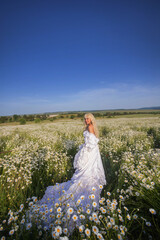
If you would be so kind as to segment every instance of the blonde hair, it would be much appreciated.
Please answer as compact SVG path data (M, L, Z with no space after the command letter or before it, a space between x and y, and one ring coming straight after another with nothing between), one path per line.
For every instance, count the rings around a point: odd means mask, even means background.
M97 127L95 118L92 113L86 113L84 116L84 118L89 118L91 121L92 122L95 134L96 137L99 138L99 132ZM87 129L87 125L85 122L85 131Z

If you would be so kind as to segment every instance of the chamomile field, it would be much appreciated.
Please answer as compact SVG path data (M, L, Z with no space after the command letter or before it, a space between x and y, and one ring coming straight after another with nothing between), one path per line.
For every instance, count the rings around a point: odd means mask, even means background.
M67 218L65 217L60 205L53 203L53 209L44 208L40 218L35 223L26 221L26 210L36 207L36 202L45 194L46 187L70 180L74 172L73 165L74 157L78 150L78 146L84 142L83 134L84 126L82 120L72 119L60 120L56 122L27 124L25 125L16 125L0 126L0 229L1 239L72 239L104 239L113 240L118 239L139 240L152 239L156 240L160 238L160 116L148 117L144 117L138 118L97 118L97 123L100 134L99 146L107 181L107 185L103 188L99 205L99 210L95 210L94 191L94 187L89 196L93 201L92 206L88 206L84 209L81 208L82 196L77 205L80 208L76 212L68 205ZM82 225L74 228L76 229L70 236L67 228L63 228L63 222L67 222L70 218L74 219L75 227L77 219L82 219ZM49 212L53 222L48 230L43 226L43 221L45 221L45 215Z

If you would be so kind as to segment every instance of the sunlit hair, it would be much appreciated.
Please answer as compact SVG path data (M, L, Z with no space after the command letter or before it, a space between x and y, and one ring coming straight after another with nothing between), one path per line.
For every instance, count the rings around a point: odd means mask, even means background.
M95 118L92 113L87 113L84 115L84 119L87 118L89 118L91 121L93 125L95 135L98 139L99 135L99 132L97 127ZM87 125L85 122L85 131L87 129Z

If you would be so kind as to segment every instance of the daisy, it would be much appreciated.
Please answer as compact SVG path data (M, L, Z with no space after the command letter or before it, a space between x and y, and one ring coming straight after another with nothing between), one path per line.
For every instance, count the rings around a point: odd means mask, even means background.
M117 232L118 230L118 225L115 225L114 228Z
M125 232L122 228L121 233L124 237L125 233Z
M124 208L127 212L128 210L128 208L124 206Z
M93 212L92 215L93 218L97 218L97 213Z
M14 229L12 229L11 231L10 229L9 235L13 235L14 233Z
M22 219L21 222L22 225L25 221L25 219Z
M94 218L94 222L99 223L99 222L98 218Z
M39 236L43 235L42 234L42 231L39 231Z
M112 228L112 224L113 223L109 222L108 221L107 226L109 229Z
M64 228L63 231L64 234L67 234L68 233L68 229L66 228Z
M121 213L121 210L119 209L117 209L118 213Z
M77 205L78 205L82 202L81 201L79 198L77 201Z
M57 218L60 218L61 217L61 213L59 213L58 215L57 213Z
M68 214L72 214L73 212L73 208L69 208L67 211Z
M80 208L79 210L78 208L77 213L80 214L81 212Z
M81 218L79 219L85 219L85 216L81 214L79 217Z
M77 215L73 215L72 217L73 221L77 221L78 218Z
M104 239L102 235L103 234L98 233L97 236L98 239L102 239L103 240Z
M32 206L33 204L33 202L31 202L30 201L29 206Z
M79 228L79 232L82 233L83 232L85 227L83 226L85 225L81 225Z
M119 195L119 197L122 201L124 199L122 195Z
M107 204L110 204L112 202L108 199L106 200Z
M52 231L52 234L51 234L53 238L56 238L56 234L55 231Z
M83 194L80 198L83 200L84 200L85 196Z
M96 226L92 226L92 231L95 232L93 233L97 235L99 231L97 227Z
M101 198L99 201L100 204L104 204L103 200Z
M133 219L137 219L138 217L135 213L133 216Z
M58 207L57 210L57 212L61 212L62 208L61 210L61 207Z
M115 225L115 221L114 218L110 218L110 222L114 225Z
M151 225L151 223L150 222L146 222L146 225L150 227Z
M55 203L55 207L58 207L60 205L57 203Z
M106 209L103 208L102 211L103 215L104 214L106 213Z
M91 210L89 209L87 209L86 213L89 214L90 214Z
M66 222L66 218L64 216L62 219L63 222Z
M29 222L26 226L26 229L29 230L32 226L31 222L30 224Z
M118 239L118 240L122 240L122 236L119 234L117 235Z
M149 209L150 213L155 215L156 213L157 212L153 209L151 208Z
M129 214L127 214L127 219L130 220L131 218Z
M95 199L95 195L93 193L91 196L91 199Z
M20 207L21 211L24 207L24 204L21 204Z
M96 207L97 205L96 201L95 203L94 201L92 204L93 207Z
M56 235L60 235L62 233L62 229L61 226L57 226L55 229L55 231Z
M88 236L90 236L90 232L91 234L90 229L86 228L85 230L85 234Z

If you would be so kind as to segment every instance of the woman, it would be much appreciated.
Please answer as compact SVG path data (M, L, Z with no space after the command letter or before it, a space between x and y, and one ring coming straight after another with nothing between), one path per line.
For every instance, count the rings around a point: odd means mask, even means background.
M34 207L34 213L36 214L31 213L30 216L32 219L35 214L35 218L40 219L38 223L42 223L47 229L58 226L57 224L64 228L66 227L68 232L70 233L74 230L75 226L80 226L82 223L84 214L89 213L93 209L97 209L99 205L100 194L102 187L106 184L106 180L100 154L98 144L99 141L98 136L98 130L96 126L95 118L91 113L87 113L84 117L85 123L85 131L83 132L84 138L84 144L80 145L79 150L75 156L74 161L74 166L75 172L70 180L66 182L52 186L47 187L45 194L41 200Z

